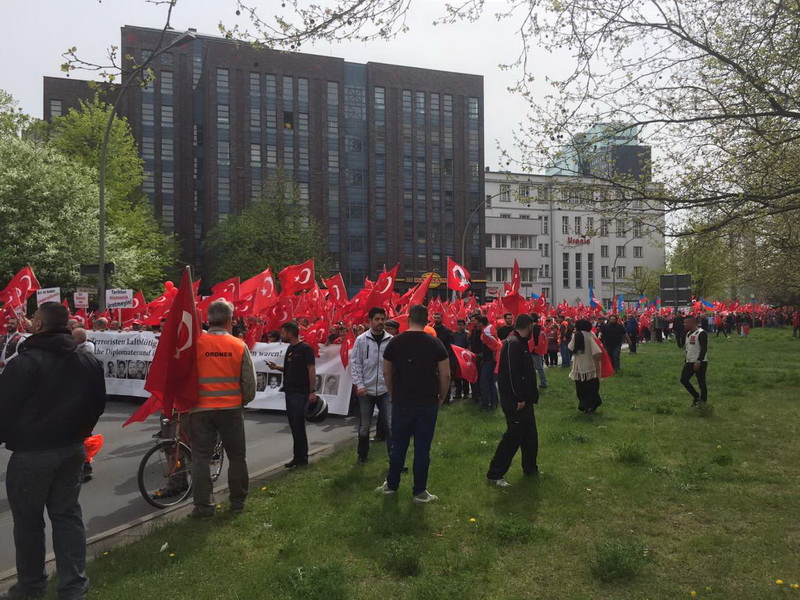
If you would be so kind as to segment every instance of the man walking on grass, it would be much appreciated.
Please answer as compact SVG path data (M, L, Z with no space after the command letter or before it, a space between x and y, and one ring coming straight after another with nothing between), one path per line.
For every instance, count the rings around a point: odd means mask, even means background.
M537 456L538 452L538 435L533 406L538 402L538 394L534 364L529 348L529 341L532 334L533 320L529 315L523 313L517 317L514 332L508 336L501 351L498 375L498 383L500 391L500 402L506 419L507 429L503 435L487 472L487 481L502 488L511 485L503 478L510 467L517 450L521 449L523 473L532 476L538 474Z
M708 338L707 332L698 327L696 317L688 315L685 319L685 326L687 331L685 341L685 361L680 381L693 397L692 407L701 403L705 405L707 401L707 388L706 381ZM699 394L690 381L694 375L701 390Z
M426 490L430 460L430 452L439 408L447 396L450 384L450 365L447 350L438 338L429 335L423 330L428 322L428 311L423 305L416 305L409 309L408 330L391 339L384 353L384 377L392 403L391 435L392 443L389 468L385 483L376 490L387 495L397 493L411 437L414 437L413 492L413 503L426 504L438 498Z

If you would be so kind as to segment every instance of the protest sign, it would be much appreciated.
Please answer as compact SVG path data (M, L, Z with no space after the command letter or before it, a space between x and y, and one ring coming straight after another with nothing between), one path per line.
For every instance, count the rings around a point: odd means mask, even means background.
M53 288L39 289L36 291L37 299L37 306L41 306L44 302L61 302L61 296L59 287L55 287Z
M76 309L83 308L88 308L89 304L89 292L75 292L73 295L73 304Z
M130 308L134 308L133 299L134 293L132 289L112 289L106 291L106 308L112 310Z

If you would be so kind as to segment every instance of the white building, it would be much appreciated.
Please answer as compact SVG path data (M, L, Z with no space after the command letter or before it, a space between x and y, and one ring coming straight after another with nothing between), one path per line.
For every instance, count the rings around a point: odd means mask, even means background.
M503 293L503 282L510 282L514 258L519 262L523 294L545 294L550 305L564 301L589 303L589 287L593 286L595 295L608 309L614 296L627 290L627 280L645 268L662 270L665 262L664 218L661 212L636 200L622 202L616 190L596 179L582 177L534 175L492 172L485 172L485 213L487 293L489 297Z

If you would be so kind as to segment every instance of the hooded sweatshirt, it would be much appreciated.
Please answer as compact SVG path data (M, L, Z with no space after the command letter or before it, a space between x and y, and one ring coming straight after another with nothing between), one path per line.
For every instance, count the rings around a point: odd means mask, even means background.
M79 351L76 343L67 329L59 329L32 335L20 344L18 357L9 363L0 378L0 443L4 442L10 451L30 451L49 450L81 443L90 435L105 407L105 380L102 366L98 359L84 351Z

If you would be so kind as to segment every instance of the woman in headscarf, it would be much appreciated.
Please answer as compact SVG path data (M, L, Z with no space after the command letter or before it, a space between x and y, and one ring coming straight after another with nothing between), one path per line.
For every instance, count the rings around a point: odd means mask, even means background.
M568 345L568 349L573 353L572 367L569 377L575 381L577 398L579 402L578 408L581 412L594 413L602 403L599 392L600 384L602 352L595 336L591 331L592 325L588 320L580 319L575 326L575 332Z

